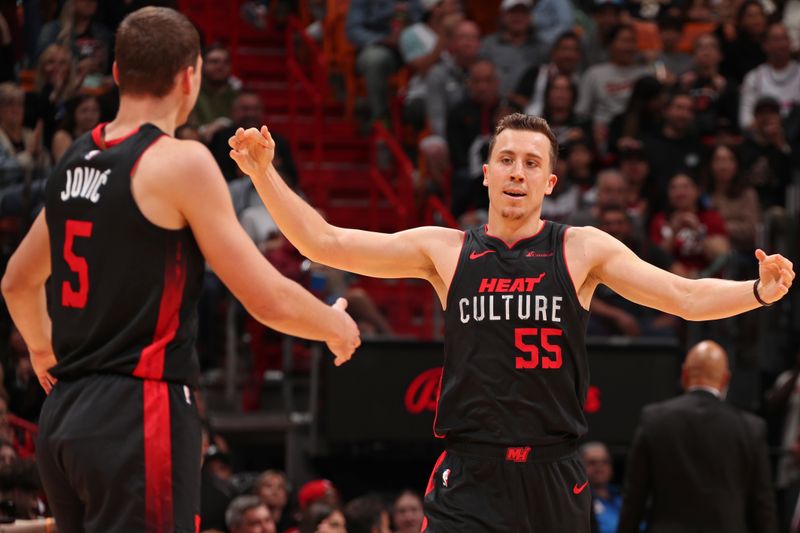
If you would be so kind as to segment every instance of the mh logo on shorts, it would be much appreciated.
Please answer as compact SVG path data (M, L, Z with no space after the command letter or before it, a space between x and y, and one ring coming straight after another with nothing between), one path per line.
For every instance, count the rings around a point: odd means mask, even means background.
M528 458L529 452L531 451L531 447L508 447L506 455L506 460L511 462L522 463L526 463Z

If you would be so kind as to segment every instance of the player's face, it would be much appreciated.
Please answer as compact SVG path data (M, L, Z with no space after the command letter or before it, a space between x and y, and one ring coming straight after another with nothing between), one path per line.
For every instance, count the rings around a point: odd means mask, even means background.
M540 214L543 197L551 193L557 181L557 177L550 172L550 143L547 137L542 133L524 130L512 130L506 129L498 135L489 161L484 167L484 185L488 187L490 203L490 211L494 211L506 220L521 220Z

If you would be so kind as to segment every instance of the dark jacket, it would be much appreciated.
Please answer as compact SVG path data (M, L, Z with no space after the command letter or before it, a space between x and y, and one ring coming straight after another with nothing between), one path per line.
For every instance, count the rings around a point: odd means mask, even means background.
M639 532L639 523L646 518L651 533L716 533L777 532L777 518L765 436L766 427L763 420L721 401L709 392L697 390L676 398L644 407L628 460L623 504L620 516L618 533ZM644 516L647 499L653 499L649 517Z

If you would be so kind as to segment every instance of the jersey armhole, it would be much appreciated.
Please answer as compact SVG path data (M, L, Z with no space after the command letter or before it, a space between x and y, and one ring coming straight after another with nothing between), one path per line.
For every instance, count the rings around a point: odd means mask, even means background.
M578 308L584 311L589 312L582 304L579 297L578 290L575 284L572 276L567 258L566 249L567 233L573 226L564 225L562 235L561 250L560 254L565 267L566 275L566 279L561 280L568 285L568 292Z
M456 282L460 270L464 261L464 248L466 243L468 231L463 231L462 238L462 242L459 251L458 260L451 279L447 289L444 312L450 307L450 304L451 295L453 291L453 287Z

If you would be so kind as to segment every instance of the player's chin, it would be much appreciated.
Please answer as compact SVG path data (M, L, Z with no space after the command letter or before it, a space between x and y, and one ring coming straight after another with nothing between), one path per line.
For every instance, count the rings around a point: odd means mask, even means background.
M501 212L501 216L505 219L512 220L519 220L524 218L529 211L520 207L507 206L502 208Z

